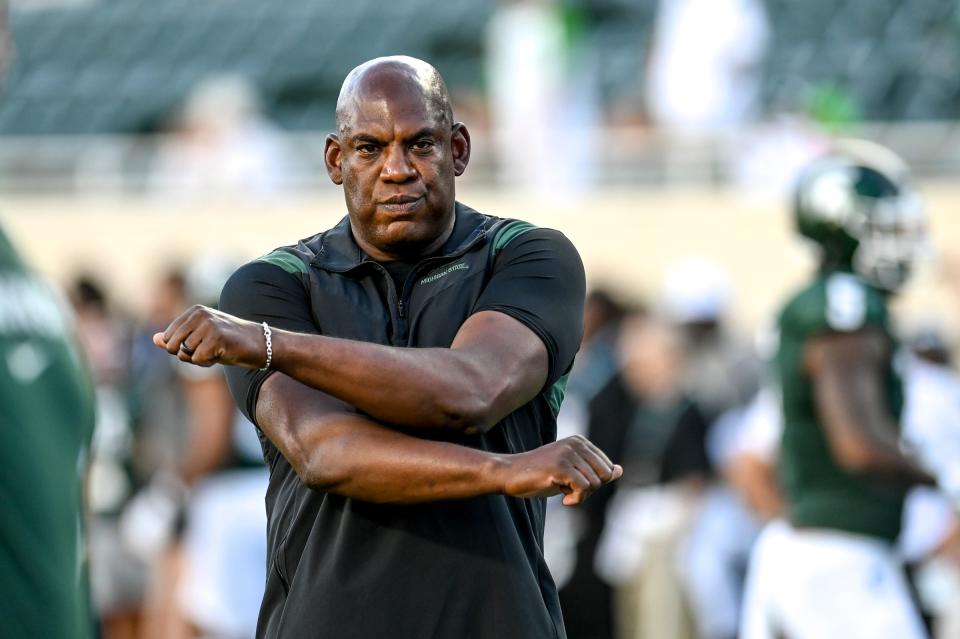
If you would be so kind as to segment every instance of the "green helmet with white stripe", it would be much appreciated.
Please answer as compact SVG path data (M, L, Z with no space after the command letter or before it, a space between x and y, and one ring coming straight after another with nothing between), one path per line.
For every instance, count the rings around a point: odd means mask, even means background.
M893 291L899 289L909 277L911 268L923 245L925 232L925 218L920 198L912 186L908 168L897 156L887 149L871 142L851 140L837 142L832 150L809 165L801 174L794 192L794 214L798 232L820 246L825 263L837 266L850 266L870 283L882 289Z

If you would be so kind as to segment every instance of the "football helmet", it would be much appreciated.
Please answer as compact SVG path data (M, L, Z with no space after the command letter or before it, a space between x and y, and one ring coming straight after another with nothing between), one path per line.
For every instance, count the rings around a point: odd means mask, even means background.
M825 263L839 267L850 266L871 284L888 291L898 290L909 277L913 263L919 255L925 242L925 216L921 200L912 186L908 168L897 156L887 149L871 142L856 140L837 141L829 152L813 162L801 172L794 194L794 215L798 232L820 246Z

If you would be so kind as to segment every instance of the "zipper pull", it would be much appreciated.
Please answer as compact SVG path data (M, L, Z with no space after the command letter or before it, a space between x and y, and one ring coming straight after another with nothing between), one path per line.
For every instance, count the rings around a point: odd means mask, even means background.
M404 302L401 298L398 303L398 314L400 318L404 318L405 317L404 306Z

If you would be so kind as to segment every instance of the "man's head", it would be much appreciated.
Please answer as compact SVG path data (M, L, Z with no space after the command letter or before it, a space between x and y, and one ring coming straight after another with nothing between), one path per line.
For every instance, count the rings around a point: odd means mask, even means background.
M407 57L388 57L371 60L352 70L344 81L337 103L336 116L337 131L326 139L325 158L327 170L333 182L342 185L354 235L359 245L375 259L416 258L434 251L443 244L453 227L455 196L454 179L465 171L470 155L470 137L463 124L454 122L445 83L435 68L423 61Z

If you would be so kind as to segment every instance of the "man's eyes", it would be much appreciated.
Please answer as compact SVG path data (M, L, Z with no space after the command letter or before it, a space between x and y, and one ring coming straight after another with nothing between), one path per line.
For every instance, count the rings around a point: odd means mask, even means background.
M421 139L411 144L409 148L418 152L430 152L436 145L435 141L428 139ZM356 145L355 149L359 154L367 156L377 154L381 149L380 145L372 143L365 143Z

